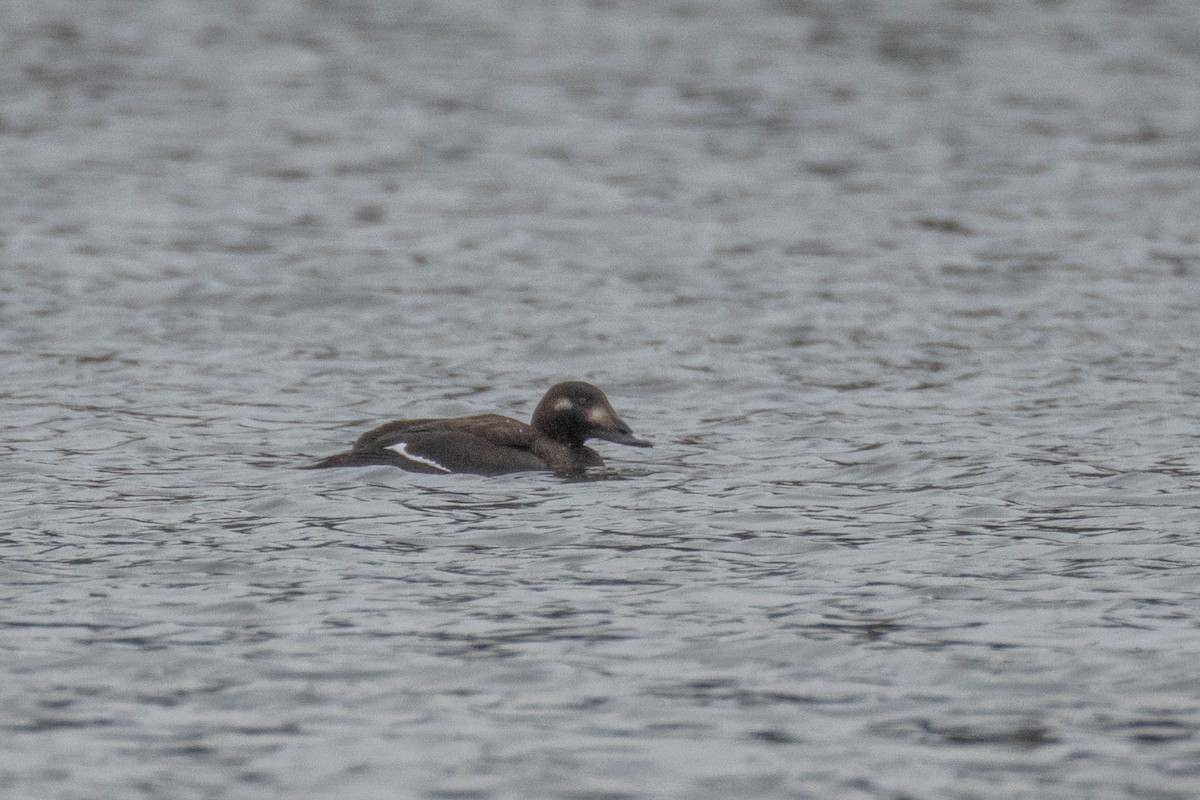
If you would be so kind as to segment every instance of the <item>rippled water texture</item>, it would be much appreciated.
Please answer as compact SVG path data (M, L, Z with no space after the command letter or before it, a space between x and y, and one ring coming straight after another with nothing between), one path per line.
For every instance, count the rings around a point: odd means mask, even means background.
M1018 0L509 3L441 2L87 2L7 2L0 25L0 472L0 795L16 798L986 798L1194 798L1200 795L1200 214L1200 6L1190 1ZM598 383L652 451L597 443L610 463L598 480L414 475L390 469L297 471L387 418L497 411L526 419L546 386L568 377Z

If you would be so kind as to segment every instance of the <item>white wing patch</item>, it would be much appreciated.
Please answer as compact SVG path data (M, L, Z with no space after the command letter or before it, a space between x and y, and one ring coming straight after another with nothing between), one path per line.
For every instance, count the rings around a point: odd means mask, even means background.
M405 458L426 465L443 472L450 473L451 471L435 461L426 457L407 452L407 443L403 442L399 442L386 448L393 450Z

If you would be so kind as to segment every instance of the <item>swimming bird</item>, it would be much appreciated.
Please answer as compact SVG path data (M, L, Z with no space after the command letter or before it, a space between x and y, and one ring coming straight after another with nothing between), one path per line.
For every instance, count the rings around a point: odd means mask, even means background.
M315 468L388 465L419 473L439 474L460 473L487 475L546 470L563 475L580 475L586 468L604 465L601 455L583 443L592 438L638 447L651 447L652 443L635 437L628 425L619 418L601 389L582 381L567 381L552 386L536 406L530 424L493 413L454 418L405 419L387 422L362 434L347 451L331 455L309 466Z

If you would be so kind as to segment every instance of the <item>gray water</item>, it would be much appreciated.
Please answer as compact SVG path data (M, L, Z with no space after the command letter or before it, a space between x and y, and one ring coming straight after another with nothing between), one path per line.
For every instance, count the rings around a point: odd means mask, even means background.
M382 2L29 2L5 2L0 31L0 471L0 797L33 798L1196 798L1200 790L1200 6L1187 0L572 3ZM594 479L414 475L391 469L297 471L387 418L497 411L525 419L546 387L563 378L595 381L652 451L597 443L609 463Z

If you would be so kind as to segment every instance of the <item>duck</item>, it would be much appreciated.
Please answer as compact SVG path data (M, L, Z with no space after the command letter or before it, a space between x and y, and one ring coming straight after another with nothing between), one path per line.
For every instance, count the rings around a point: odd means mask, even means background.
M635 447L652 447L651 442L635 437L630 427L619 417L601 389L584 381L566 381L553 385L538 402L529 424L498 414L482 414L453 418L401 419L387 422L361 434L349 450L326 457L308 466L312 469L384 465L397 467L414 473L437 474L463 473L488 476L531 471L546 471L571 477L605 464L599 453L584 444L592 438Z

